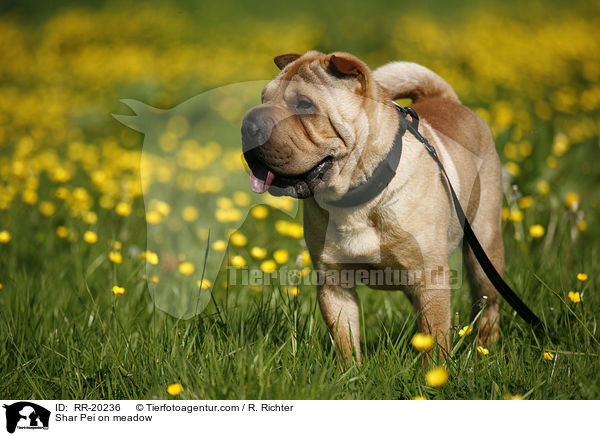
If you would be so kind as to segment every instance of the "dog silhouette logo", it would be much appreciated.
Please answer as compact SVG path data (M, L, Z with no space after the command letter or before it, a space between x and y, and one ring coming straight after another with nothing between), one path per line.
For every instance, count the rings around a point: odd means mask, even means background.
M149 291L156 307L177 318L188 319L202 312L211 299L212 285L228 280L230 252L226 247L232 233L242 226L252 208L263 203L282 213L282 218L296 216L298 209L297 202L275 196L259 196L248 188L249 175L240 146L240 128L245 111L259 102L260 93L267 81L256 81L229 85L204 92L169 109L158 109L136 100L126 99L121 101L133 111L134 115L112 115L122 124L144 135L140 166L141 185L147 224L146 253L152 253L147 259L146 274Z
M34 403L22 401L23 402L17 402L10 405L2 405L6 410L6 428L9 433L14 433L17 428L22 429L48 429L51 412L45 408Z

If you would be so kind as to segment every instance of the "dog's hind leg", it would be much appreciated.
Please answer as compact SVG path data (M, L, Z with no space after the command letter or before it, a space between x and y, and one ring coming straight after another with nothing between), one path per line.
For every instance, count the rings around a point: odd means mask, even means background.
M503 276L505 263L501 220L502 198L500 163L497 156L485 161L479 172L482 186L479 205L476 216L471 223L474 232L490 260L501 276ZM498 300L499 294L487 277L465 240L463 250L472 299L471 320L485 306L479 320L479 327L481 338L486 342L495 341L498 336Z

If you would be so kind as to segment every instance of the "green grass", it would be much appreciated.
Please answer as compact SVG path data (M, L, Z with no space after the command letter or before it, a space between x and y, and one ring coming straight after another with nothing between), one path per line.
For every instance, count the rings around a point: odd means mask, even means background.
M155 309L137 262L125 262L120 268L127 294L115 298L104 283L112 268L104 256L97 263L100 248L92 247L86 253L73 253L42 241L46 230L41 225L33 234L20 236L2 248L2 270L14 271L0 294L0 394L5 398L69 399L113 399L166 398L166 385L177 382L184 386L183 399L409 399L417 395L442 399L501 399L508 393L534 399L599 398L600 392L597 376L599 354L597 327L598 294L593 291L598 271L598 248L581 240L573 252L572 264L578 267L567 273L563 256L567 240L556 240L547 252L537 243L526 254L512 240L507 242L508 278L522 296L561 336L560 344L549 343L538 337L502 303L501 338L486 357L477 353L477 334L465 336L461 344L454 333L455 354L446 361L451 377L446 385L436 389L425 386L423 373L437 362L424 362L409 343L416 329L415 316L403 294L360 289L364 360L361 368L354 364L343 367L338 361L316 303L314 289L304 287L295 299L277 288L266 288L259 293L243 288L215 292L213 303L199 317L181 322ZM585 290L583 304L566 303L563 289L575 288L575 271L586 271L591 277L580 289ZM454 292L453 309L460 314L460 326L467 323L470 304L466 285ZM556 361L543 360L543 351L555 351ZM41 237L35 249L29 241Z

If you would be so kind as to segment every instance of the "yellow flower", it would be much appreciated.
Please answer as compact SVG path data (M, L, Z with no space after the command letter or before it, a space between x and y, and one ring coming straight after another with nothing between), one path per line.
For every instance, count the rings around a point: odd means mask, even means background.
M579 202L579 196L577 193L573 192L568 192L566 196L565 197L565 205L569 208L577 208L577 206Z
M219 197L217 200L217 207L221 209L229 209L233 207L233 203L232 200L226 197Z
M502 220L504 221L508 219L510 211L509 208L505 207L502 210Z
M56 208L54 204L48 201L42 201L39 206L40 213L45 216L51 216L55 214L56 210Z
M283 249L277 249L273 254L274 259L277 263L282 264L286 263L289 259L289 254L287 250Z
M130 204L125 202L120 202L115 206L115 211L118 215L123 216L125 217L130 215L132 210L132 208Z
M259 219L260 220L265 219L268 215L268 211L267 207L262 205L258 205L251 209L250 213L255 219Z
M83 236L84 241L88 243L89 244L93 244L97 242L98 238L97 234L94 232L89 230L85 232Z
M114 263L117 264L121 264L122 262L122 255L120 252L116 251L111 251L108 256L109 260Z
M217 209L215 213L215 217L218 222L234 222L239 221L242 217L242 213L239 209L233 208L228 209Z
M153 211L149 211L146 215L146 220L148 223L153 225L162 222L163 218L163 214L162 216L158 211L152 210Z
M427 398L423 396L419 395L417 395L413 397L413 400L427 400Z
M442 367L437 367L425 373L426 384L432 387L438 387L443 386L447 382L449 375L448 371Z
M10 242L11 238L11 234L6 230L1 230L0 233L0 243L6 243Z
M64 226L58 226L56 230L56 233L59 238L63 238L63 239L67 237L69 233L68 229Z
M250 253L252 257L259 260L263 259L266 255L267 254L267 250L263 248L257 246L253 246L255 247L252 247Z
M554 359L554 354L550 352L544 352L543 355L544 359L549 360L551 360L550 361Z
M159 263L159 261L158 254L150 251L147 251L145 257L147 262L153 265L155 265Z
M203 280L198 280L197 285L201 290L205 290L210 288L212 285L212 283L207 279L201 279Z
M523 396L518 394L517 395L513 395L509 393L508 393L503 396L504 400L523 400Z
M577 279L582 282L586 281L588 279L588 275L584 273L578 273L577 275Z
M569 291L568 296L568 297L573 303L577 303L581 302L582 298L579 292L577 292Z
M533 204L533 198L530 196L524 196L518 200L518 207L524 210L530 208Z
M300 266L306 267L310 265L311 263L311 259L310 254L308 250L304 250L299 254L297 262Z
M543 236L545 232L544 226L537 224L530 226L529 232L530 230L530 235L534 238L539 238Z
M235 232L231 234L230 239L231 243L235 246L240 247L242 247L246 245L248 240L246 236L240 232L239 231L235 231Z
M195 207L191 206L187 206L182 210L182 215L183 219L187 222L193 222L197 220L199 215L198 211Z
M275 271L277 267L277 264L272 260L267 260L262 262L260 267L263 272L267 273L271 273Z
M521 222L523 219L523 214L521 210L517 209L512 209L514 210L511 210L508 217L510 221L517 222Z
M505 164L505 168L508 173L514 177L518 176L520 172L520 168L518 164L514 162L508 162Z
M159 283L160 280L158 276L154 275L153 276L152 275L150 279L154 284Z
M489 350L488 349L483 347L484 346L478 346L477 349L478 353L482 354L483 355L487 355L489 354Z
M588 226L586 221L582 219L577 223L578 230L582 232L586 231Z
M172 384L167 387L167 391L170 395L175 396L176 396L180 395L183 390L182 385L178 383L174 383L176 384Z
M122 246L122 242L118 241L116 241L110 240L109 243L110 246L116 250L121 250Z
M275 223L275 228L277 232L285 236L288 236L296 238L301 238L303 235L303 228L300 224L283 220L277 220Z
M83 220L86 224L91 225L95 224L97 221L97 214L94 212L90 211L83 213Z
M417 333L412 337L411 343L416 350L422 352L429 350L433 345L434 341L432 336L428 334Z
M242 267L246 265L246 261L243 257L239 255L236 255L231 258L231 262L232 266L238 267Z
M2 290L3 286L1 282L0 285L0 290Z
M212 245L212 249L216 251L223 251L226 249L227 245L224 240L216 240Z
M299 288L297 286L293 286L288 289L288 293L292 296L297 296L299 292Z
M538 192L542 195L546 195L549 193L550 189L549 183L545 180L539 180L536 184L536 188Z
M242 207L247 206L250 202L251 198L249 194L243 191L238 191L233 194L233 202L238 206Z
M122 287L116 286L115 284L112 289L113 294L117 296L121 296L125 293L125 289Z
M468 325L461 328L461 330L459 332L459 336L469 335L472 333L473 329L473 327Z
M184 275L188 276L192 274L193 273L195 269L194 265L190 262L182 262L178 267L179 272Z

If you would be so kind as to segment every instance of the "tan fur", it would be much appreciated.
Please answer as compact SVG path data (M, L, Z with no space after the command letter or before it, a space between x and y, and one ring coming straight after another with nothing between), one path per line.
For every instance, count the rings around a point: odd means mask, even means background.
M334 54L345 58L343 68L354 72L349 63L355 62L357 77L337 77L328 65L332 55L310 52L286 65L279 76L265 88L265 103L276 111L285 111L286 101L299 91L319 103L319 117L285 124L280 133L288 142L274 140L269 146L274 150L292 148L289 170L283 164L277 170L292 173L309 167L325 156L332 156L334 164L326 187L304 202L305 238L316 270L401 269L415 271L443 271L440 286L430 287L425 279L402 286L419 314L419 330L434 334L441 345L447 349L450 324L450 286L448 256L461 243L462 233L445 184L435 163L421 144L409 132L403 136L403 154L395 177L384 191L375 198L357 207L339 208L328 206L324 201L342 197L350 187L363 183L388 153L398 127L398 115L390 99L410 96L416 100L414 107L421 116L420 132L436 147L477 235L497 269L503 273L504 255L501 233L501 167L488 126L476 115L461 104L451 87L439 76L422 66L404 62L396 62L384 66L372 73L361 61L345 53ZM318 287L318 299L324 319L339 347L340 354L349 360L354 354L360 362L359 303L355 288L325 283ZM465 250L474 303L485 296L489 301L481 323L484 334L497 335L497 294L468 250ZM389 289L372 283L373 288Z

